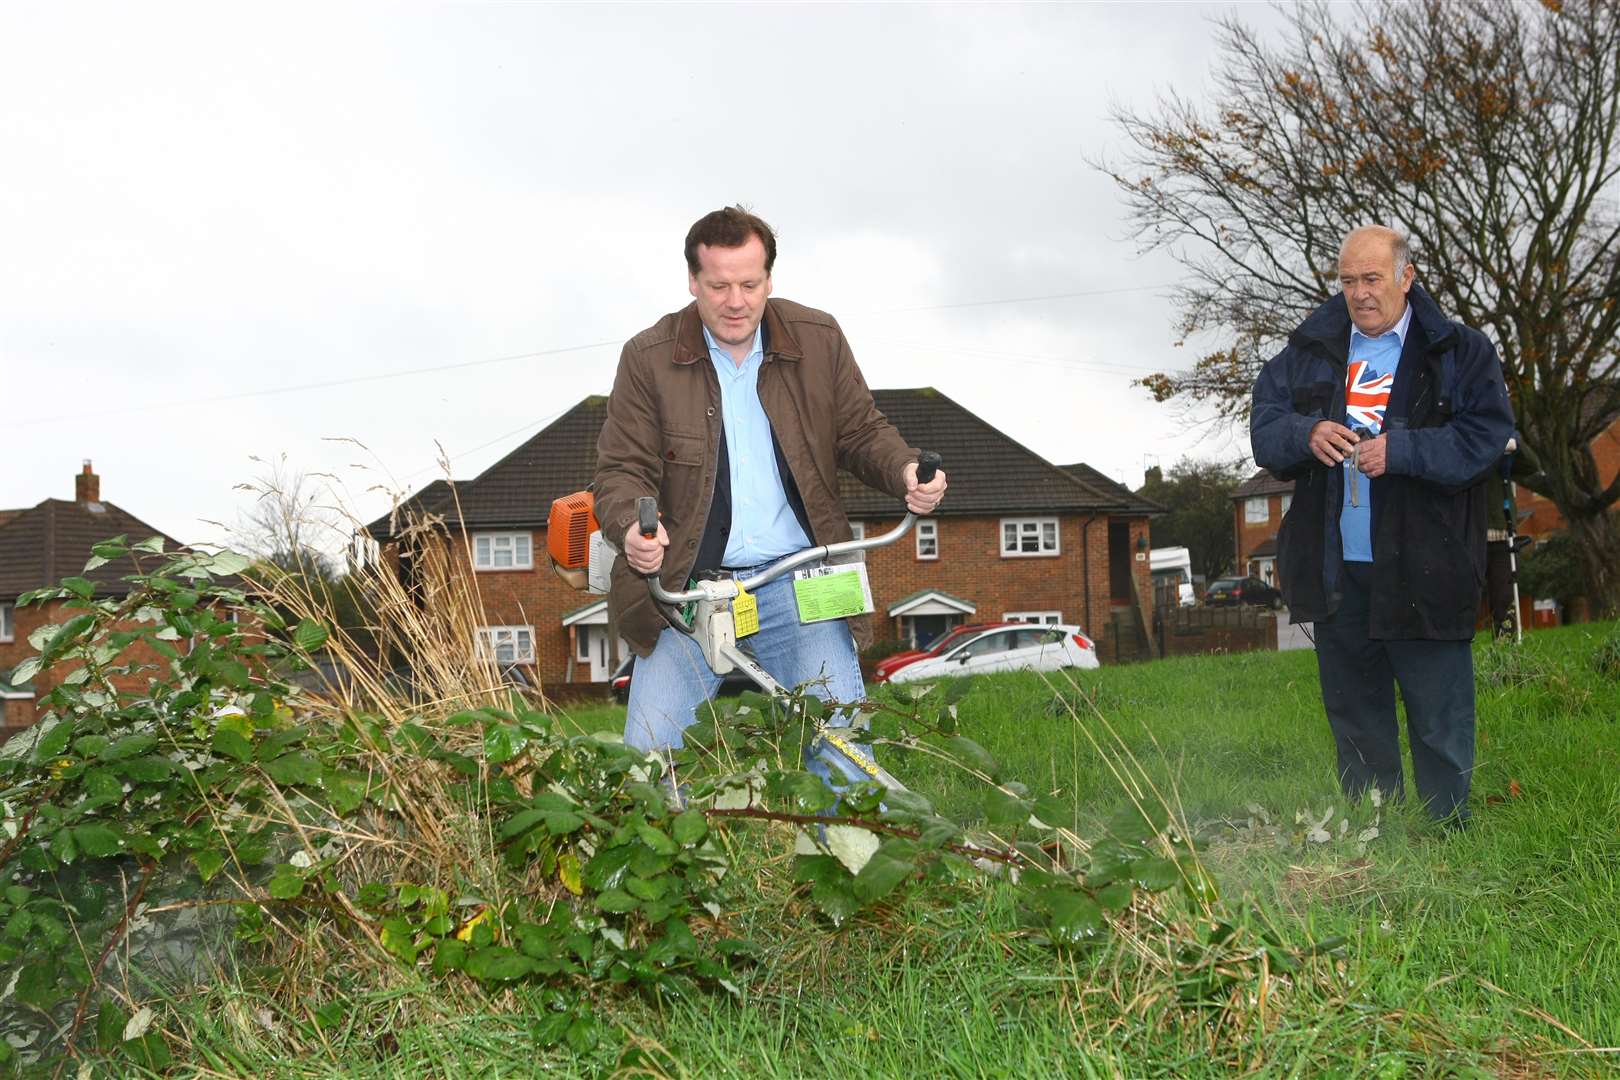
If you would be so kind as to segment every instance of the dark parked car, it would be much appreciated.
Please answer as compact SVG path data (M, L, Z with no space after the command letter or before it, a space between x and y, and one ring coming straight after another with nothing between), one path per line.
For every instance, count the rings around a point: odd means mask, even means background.
M1281 605L1280 592L1260 579L1252 577L1230 577L1216 580L1209 585L1203 599L1204 604L1211 606L1234 605L1250 605L1276 608Z
M636 656L630 654L611 675L609 682L613 696L619 704L627 704ZM735 670L723 676L718 694L735 694L747 690L758 690L759 688L749 677L739 670Z

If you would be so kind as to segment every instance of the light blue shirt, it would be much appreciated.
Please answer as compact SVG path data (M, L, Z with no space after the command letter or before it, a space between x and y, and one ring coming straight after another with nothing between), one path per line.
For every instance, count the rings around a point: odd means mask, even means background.
M741 367L704 326L703 333L719 383L729 466L732 518L723 564L732 567L754 566L811 545L788 502L774 452L770 424L758 397L757 380L764 361L761 328L757 328L751 350Z
M1382 433L1386 408L1411 318L1410 303L1394 328L1373 339L1351 327L1346 392L1347 426L1376 435ZM1356 476L1357 506L1351 503L1351 464L1348 456L1344 463L1343 499L1340 524L1343 556L1346 561L1369 562L1373 560L1371 537L1371 480L1362 474Z

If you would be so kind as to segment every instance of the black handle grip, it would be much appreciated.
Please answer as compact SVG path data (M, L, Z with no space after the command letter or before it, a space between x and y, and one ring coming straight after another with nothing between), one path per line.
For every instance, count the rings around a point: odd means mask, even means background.
M939 453L931 451L921 451L919 455L916 474L916 478L919 485L928 483L933 479L942 462L942 457Z
M644 538L651 539L656 538L658 527L658 514L656 498L651 496L637 498L637 510L639 531Z

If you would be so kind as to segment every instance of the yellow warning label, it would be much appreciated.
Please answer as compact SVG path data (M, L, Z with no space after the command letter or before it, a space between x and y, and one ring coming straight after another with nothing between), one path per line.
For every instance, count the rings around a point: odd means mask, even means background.
M745 591L739 583L738 593L732 604L732 609L734 620L735 636L739 639L756 633L760 627L757 599Z

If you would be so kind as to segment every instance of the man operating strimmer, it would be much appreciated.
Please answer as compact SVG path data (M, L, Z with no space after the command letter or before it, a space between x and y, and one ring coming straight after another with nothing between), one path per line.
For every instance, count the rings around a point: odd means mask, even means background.
M698 705L712 697L720 683L691 637L669 627L655 606L642 575L656 574L671 591L708 572L743 577L803 548L849 540L852 534L837 492L837 471L843 467L875 489L891 493L920 516L936 509L947 487L943 470L927 483L917 484L917 455L879 412L837 322L825 313L771 296L776 239L767 223L738 206L705 214L686 234L685 252L692 303L632 338L622 352L598 447L594 510L605 535L621 545L609 595L610 617L638 658L630 693L625 735L628 745L647 750L677 749ZM790 575L759 588L759 631L747 640L760 666L785 687L807 684L824 698L848 702L865 696L856 648L870 639L865 619L801 622ZM663 516L654 538L640 534L636 500L653 495ZM826 778L826 766L813 760L808 766Z

